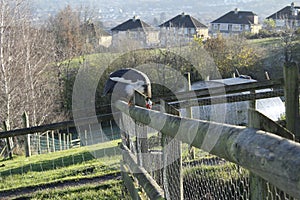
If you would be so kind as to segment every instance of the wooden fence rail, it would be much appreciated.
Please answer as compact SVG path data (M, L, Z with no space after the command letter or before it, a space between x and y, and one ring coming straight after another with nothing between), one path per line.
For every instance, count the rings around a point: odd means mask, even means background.
M49 152L58 150L62 150L75 147L77 147L88 144L85 136L82 141L79 134L77 138L72 139L72 134L69 129L76 126L82 128L82 130L90 129L91 124L95 124L95 118L86 118L78 119L75 121L67 121L56 123L37 126L29 127L28 119L27 121L25 113L23 116L24 126L26 128L16 129L12 130L6 129L7 131L0 132L0 138L6 138L7 147L6 148L10 158L12 158L11 138L14 137L25 136L25 154L27 157L31 156L31 150L35 151L39 154L45 152ZM111 120L113 120L113 114L108 114L104 115L97 116L98 123L109 121L112 127ZM118 113L114 113L114 115L118 115ZM92 134L90 131L88 135ZM55 139L55 135L58 137ZM56 145L56 141L58 141ZM4 152L3 150L1 154Z
M60 122L56 123L43 125L24 128L0 132L0 138L3 138L12 137L24 135L31 134L39 132L44 132L54 130L65 129L73 127L75 127L75 122L73 121L63 121L65 122ZM108 115L104 115L98 116L98 120L101 121L105 121L113 119L113 118L112 114L106 114ZM83 119L79 119L76 121L76 125L84 125L89 124L90 120L89 118L85 118Z
M119 110L130 116L134 119L155 129L159 130L164 134L174 138L176 135L176 138L195 147L202 149L215 155L237 164L247 169L268 181L291 196L296 197L300 197L300 178L299 174L300 164L300 144L295 142L275 135L271 133L253 128L249 128L199 120L183 118L136 106L132 106L128 107L128 104L122 101L118 101L114 104ZM208 135L210 130L218 134L218 137L208 142L204 143L207 133Z
M181 100L188 100L192 98L199 98L208 97L213 95L217 95L230 94L243 92L248 91L264 89L269 88L282 88L284 84L284 80L282 79L273 79L275 80L270 80L258 82L253 82L245 83L237 85L226 85L218 86L210 88L206 88L190 91L180 92L175 94L171 94L163 96L158 96L154 98L153 99L154 102L159 103L161 99L162 99L167 102L171 102Z
M135 156L130 151L126 146L122 144L121 148L124 150L123 153L123 158L126 164L127 163L129 165L129 169L133 171L134 172L136 172L132 174L137 178L139 183L142 187L146 193L148 197L152 200L153 199L164 199L164 193L163 191L157 183L153 179L144 168L139 166Z
M218 96L205 97L196 99L186 100L181 100L180 102L176 101L177 102L173 102L169 103L176 108L188 108L194 106L212 105L216 104L229 103L247 101L263 99L284 96L284 90L282 89L276 89L278 90L266 91L257 93L241 94L236 94L228 95L226 94Z

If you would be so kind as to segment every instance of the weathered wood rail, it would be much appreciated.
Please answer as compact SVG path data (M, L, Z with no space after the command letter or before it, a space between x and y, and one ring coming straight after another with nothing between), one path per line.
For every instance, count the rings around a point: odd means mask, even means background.
M30 148L34 148L39 154L43 152L53 152L58 150L62 150L70 148L77 147L87 144L91 137L92 132L90 126L95 125L95 118L82 118L75 121L67 121L56 123L30 127L28 122L24 124L24 128L5 131L0 133L0 139L5 137L7 141L13 137L26 136L25 151L27 157L31 155ZM97 123L106 122L110 122L114 119L112 114L106 114L97 116ZM77 137L74 138L70 129L75 127L78 128L80 132L79 133L77 129ZM30 144L30 135L34 138L36 144ZM12 152L8 147L8 153ZM9 142L6 146L10 147ZM119 115L116 112L115 115ZM111 127L113 125L110 123ZM9 157L12 158L12 155Z
M73 120L69 121L60 122L51 124L42 125L38 126L34 126L26 128L17 129L1 132L0 133L0 138L3 138L12 137L24 135L31 134L39 132L42 132L54 130L65 129L73 127L77 126L76 125L82 125L89 124L90 120L89 118L85 118L83 119L78 119L76 122L76 124L75 126L75 122ZM104 121L113 119L113 118L112 114L108 114L106 115L102 115L97 117L98 120L100 121Z
M237 85L224 85L218 86L211 88L206 88L190 91L181 92L174 94L170 94L163 96L156 96L153 100L154 102L159 103L161 98L162 99L167 102L172 102L180 100L189 100L196 97L197 99L200 98L207 97L215 95L216 96L218 95L231 94L249 91L264 89L269 88L282 89L284 85L284 81L281 77L280 79L268 80L264 81L256 82L245 83Z
M207 121L183 118L136 106L128 107L127 103L118 100L115 105L119 110L129 115L134 119L155 129L159 130L164 134L173 138L175 137L183 142L190 144L195 147L199 148L239 165L247 169L263 178L290 195L294 197L300 197L300 177L299 173L300 165L300 144L295 142L258 129L217 123ZM206 137L211 131L218 134L214 141L203 143Z

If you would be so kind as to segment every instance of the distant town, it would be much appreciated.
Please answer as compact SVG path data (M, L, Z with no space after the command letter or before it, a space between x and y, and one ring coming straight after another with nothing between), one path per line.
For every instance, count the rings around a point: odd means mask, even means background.
M50 2L42 0L34 0L33 9L36 14L37 19L44 19L51 15L53 15L69 3L74 8L85 7L89 10L90 14L94 16L96 21L97 20L101 21L108 29L112 28L134 16L138 16L144 21L149 24L155 26L183 12L187 13L194 17L209 27L211 21L231 10L235 8L246 11L251 11L257 14L260 22L262 22L267 16L283 7L291 4L291 0L267 0L263 1L255 0L213 0L206 2L193 0L187 1L168 0L164 1L159 0L151 1L150 0L136 1L127 0L126 2L118 0L117 1L109 2L102 0L94 1L96 0L75 0L61 1L53 0Z
M278 10L271 13L265 18L263 22L259 20L259 15L251 11L245 11L238 8L233 9L222 15L218 16L207 24L188 13L182 12L168 19L164 16L160 16L160 19L156 19L155 23L149 24L137 15L131 17L108 30L107 31L108 35L101 35L102 45L107 47L111 45L114 47L122 47L128 40L137 43L140 47L173 46L183 45L191 42L196 37L205 40L210 37L220 34L227 36L239 34L259 34L263 28L269 31L280 30L287 28L292 28L299 27L300 23L300 7L293 2L291 4L283 7Z

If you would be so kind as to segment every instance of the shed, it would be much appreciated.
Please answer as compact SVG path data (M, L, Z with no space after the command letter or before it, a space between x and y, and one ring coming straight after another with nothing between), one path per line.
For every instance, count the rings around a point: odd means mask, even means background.
M244 125L248 124L248 115L249 101L241 101L239 102L210 105L192 107L193 117L194 119L208 120L236 125ZM283 102L280 97L271 98L256 100L256 109L274 121L278 121L285 113L285 106ZM234 85L248 83L257 81L253 79L237 78L229 78L227 79L221 79L217 80L205 81L196 82L192 84L192 90L195 90L205 88L211 88L218 87L224 85ZM257 93L267 91L272 91L271 87L270 89L258 90L254 91ZM182 115L185 116L185 109L182 109ZM243 92L244 94L250 92ZM227 95L230 96L230 94Z

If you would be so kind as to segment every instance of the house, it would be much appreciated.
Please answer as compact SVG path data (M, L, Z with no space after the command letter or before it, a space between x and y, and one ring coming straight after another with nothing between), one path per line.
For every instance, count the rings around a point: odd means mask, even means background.
M203 37L205 40L208 36L208 27L198 21L198 20L188 14L182 13L173 18L159 25L160 29L160 41L162 46L173 46L184 45L192 41L194 37L195 36L199 37Z
M211 31L213 35L220 33L224 35L240 34L241 33L247 32L254 33L258 33L259 31L262 27L259 23L258 20L258 16L254 13L250 11L240 11L236 8L234 11L231 11L227 13L219 18L211 22Z
M86 37L86 43L89 43L95 45L93 46L97 46L99 45L107 48L108 47L111 45L112 36L107 32L100 28L97 28L93 22L90 21L92 20L89 20L80 26L81 30L81 34Z
M98 30L97 33L97 35L99 39L98 41L99 45L107 48L108 47L112 44L112 37L107 31L100 29L102 30Z
M287 6L283 8L275 13L267 17L266 19L273 19L275 22L277 30L278 29L289 27L299 27L300 25L300 8L299 6L295 6L295 4L293 1L290 6Z
M157 45L159 42L158 34L159 35L158 31L153 28L155 27L153 27L141 20L136 16L132 17L134 18L128 20L121 24L111 29L112 35L112 46L114 47L118 47L126 45L138 45L141 47L149 47Z

